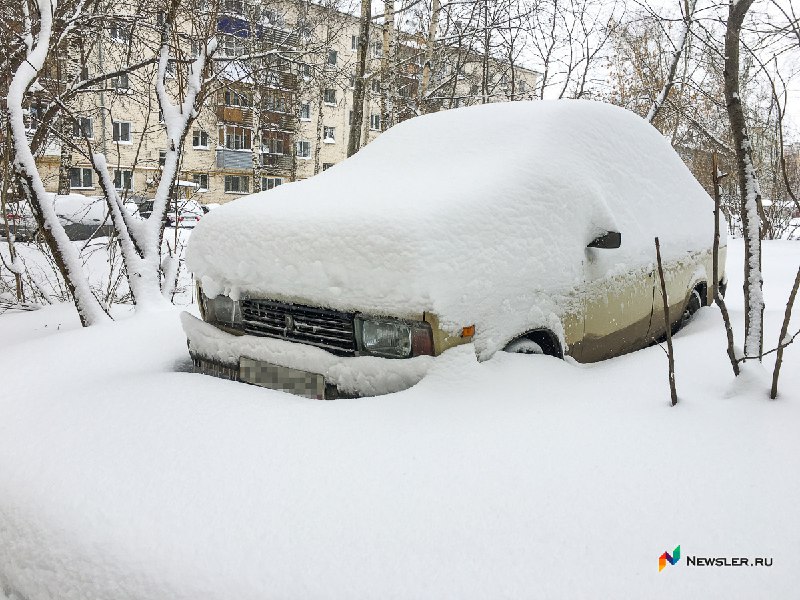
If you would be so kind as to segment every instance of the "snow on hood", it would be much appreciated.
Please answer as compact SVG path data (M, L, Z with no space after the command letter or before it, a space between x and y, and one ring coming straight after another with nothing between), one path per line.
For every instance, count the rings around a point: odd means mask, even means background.
M488 318L511 299L530 298L537 291L555 299L581 283L587 243L609 229L622 232L622 248L613 251L613 269L635 267L655 260L653 238L659 234L666 258L710 246L713 227L711 200L660 133L637 115L616 106L586 101L538 101L483 105L417 117L393 127L353 157L312 178L239 199L207 215L193 233L187 252L187 264L209 293L247 294L264 297L295 297L325 307L404 316L430 311L455 327Z
M105 220L107 212L107 203L103 197L90 197L80 194L57 195L53 194L53 199L55 211L63 225L72 224L99 225Z

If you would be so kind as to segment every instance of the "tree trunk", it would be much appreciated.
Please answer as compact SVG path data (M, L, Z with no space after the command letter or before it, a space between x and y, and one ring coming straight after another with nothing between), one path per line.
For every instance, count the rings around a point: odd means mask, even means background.
M384 0L383 47L383 55L381 61L381 120L380 127L383 132L394 124L394 120L396 100L396 87L397 67L395 59L396 53L394 0Z
M748 133L740 94L739 79L740 28L753 0L739 0L730 3L725 42L724 88L728 115L736 154L741 201L741 216L745 247L744 280L745 340L744 346L745 358L760 358L763 351L763 279L761 269L761 230L760 213L761 195L752 157L752 146Z
M369 30L371 18L371 0L361 0L361 9L358 44L357 60L355 76L353 99L353 117L350 126L350 133L348 143L347 156L349 157L356 153L361 147L361 128L364 116L363 112L365 89L366 84L365 79L367 57L369 46Z
M425 61L423 66L422 77L418 98L418 109L422 112L428 112L422 109L427 106L426 98L431 78L433 56L438 28L441 5L440 0L433 0L432 4L431 19L426 43L425 56Z

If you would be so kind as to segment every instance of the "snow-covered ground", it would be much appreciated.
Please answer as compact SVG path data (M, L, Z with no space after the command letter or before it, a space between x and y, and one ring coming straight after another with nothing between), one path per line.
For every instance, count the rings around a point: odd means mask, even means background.
M778 401L767 399L773 355L734 383L717 308L703 309L675 341L679 406L670 408L665 354L658 346L587 367L538 356L503 355L479 364L466 346L442 359L422 382L408 391L380 397L321 402L192 374L177 311L121 319L113 325L80 329L72 306L61 305L34 312L0 315L0 597L38 599L491 598L797 598L800 593L800 510L800 346L787 349ZM800 259L798 242L764 243L767 348L775 345L789 288ZM738 336L742 332L741 241L730 242L728 299ZM772 558L772 567L687 566L685 556ZM658 556L681 545L681 562L658 572ZM800 327L800 306L791 328Z

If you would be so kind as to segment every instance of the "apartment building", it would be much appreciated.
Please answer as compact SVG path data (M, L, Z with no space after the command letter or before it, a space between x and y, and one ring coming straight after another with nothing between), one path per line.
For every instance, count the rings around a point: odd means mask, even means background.
M219 80L186 137L177 193L207 203L223 203L252 192L271 189L290 181L311 177L345 159L352 115L359 26L358 17L307 3L271 2L263 6L248 0L223 0L215 23L219 44L213 65ZM167 142L154 91L154 69L144 70L115 78L108 87L82 96L73 110L72 137L106 154L116 189L136 201L152 197L159 178ZM486 61L474 52L446 47L437 47L426 111L447 109L482 102L528 99L537 85L537 72L493 59ZM422 37L399 31L391 113L397 122L421 113L418 100L425 46ZM361 143L366 146L391 124L383 123L381 99L388 98L381 77L385 48L380 26L372 28L369 45L363 124ZM74 152L70 167L70 190L88 195L99 193L96 176L88 162ZM127 50L131 37L124 27L112 27L98 47L98 68ZM39 160L48 189L56 192L64 158L57 143L51 143ZM479 71L484 73L487 61L491 65L491 82L478 81ZM36 127L36 109L31 107L31 127Z

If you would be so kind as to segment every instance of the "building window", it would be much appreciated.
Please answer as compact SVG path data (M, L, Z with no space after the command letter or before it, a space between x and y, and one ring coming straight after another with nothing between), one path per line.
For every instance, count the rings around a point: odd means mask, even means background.
M383 45L382 41L375 41L372 45L372 54L374 58L379 58L383 56Z
M224 140L223 144L225 148L233 150L251 150L251 133L250 129L230 125L225 127L223 132Z
M114 121L113 124L113 142L129 143L132 141L131 136L131 122Z
M358 36L356 35L351 35L351 50L353 51L357 50L358 40Z
M310 103L304 103L300 105L299 118L305 121L310 121Z
M371 89L373 93L375 93L379 94L381 91L381 84L379 80L377 79L373 79L371 83Z
M173 59L168 59L165 72L166 76L175 77L177 72L176 63Z
M114 169L114 186L116 190L132 190L132 184L133 176L132 171L128 170L118 170Z
M222 4L225 11L230 12L236 15L243 15L245 8L245 4L244 0L224 0Z
M282 178L276 177L261 177L261 186L262 190L269 190L281 185L283 182Z
M336 50L330 50L328 51L327 60L327 65L330 66L336 66L338 54Z
M264 107L270 111L282 113L286 113L288 101L287 94L277 91L268 91L264 98Z
M245 53L244 42L242 39L234 35L226 34L219 35L220 42L219 47L219 55L226 57L236 57Z
M297 157L302 158L309 158L311 155L311 143L308 141L302 140L297 142Z
M335 142L335 127L323 126L323 141L330 143Z
M519 80L516 85L518 93L522 94L526 93L526 84L525 80Z
M166 13L162 10L158 10L156 14L156 24L159 26L163 26L165 22Z
M112 78L112 84L115 89L118 93L126 93L129 89L129 78L127 73L122 73Z
M81 138L85 137L91 139L93 138L93 129L92 118L88 117L76 117L73 123L73 137L77 137Z
M208 183L209 179L207 173L197 173L193 174L193 182L198 186L198 191L203 192L209 190Z
M160 168L165 166L166 158L166 150L160 150L159 153L159 164Z
M209 138L208 133L200 129L193 129L192 142L192 146L197 149L208 148Z
M302 74L304 78L310 78L311 76L311 68L310 64L304 63L303 62L301 69Z
M110 28L110 35L111 39L117 42L130 42L130 30L128 26L123 24L117 23L113 23Z
M224 94L224 102L226 106L244 107L248 107L252 104L250 96L246 94L230 90L226 90Z
M70 169L70 187L74 189L85 189L93 187L93 170L90 168L84 168L76 167Z
M332 167L335 164L333 163L323 163L322 166L322 170L325 171Z
M267 137L263 139L262 148L262 152L264 153L276 155L284 155L284 139L281 137Z
M324 103L331 105L336 105L336 90L328 88L324 90Z
M243 193L249 193L249 185L250 181L248 176L244 176L226 175L224 178L225 188L225 192L245 194Z
M263 15L263 19L266 24L275 27L281 27L284 25L284 21L283 16L276 11L277 10L269 9L264 11Z
M381 114L370 114L370 130L381 130Z
M349 86L352 90L355 86L355 81L356 77L355 74L350 74L349 79Z

